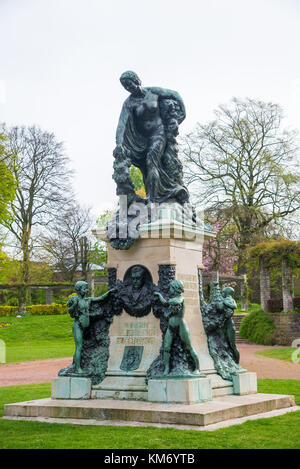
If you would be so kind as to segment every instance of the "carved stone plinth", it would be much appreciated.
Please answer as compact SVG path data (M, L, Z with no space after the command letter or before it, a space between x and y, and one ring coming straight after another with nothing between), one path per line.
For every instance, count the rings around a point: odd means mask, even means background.
M200 371L205 373L211 380L212 396L219 396L233 393L233 386L231 381L223 380L216 372L213 361L208 350L207 339L203 326L199 302L198 281L197 273L202 264L202 249L204 237L211 235L202 228L184 225L175 220L166 219L140 226L140 236L128 250L117 250L108 245L108 269L115 272L116 278L123 281L126 273L133 265L143 265L151 274L154 284L159 284L165 274L168 281L175 279L183 282L186 307L184 319L189 329L192 345L197 354L200 364ZM114 318L109 331L110 342L108 367L105 378L99 385L93 386L92 397L99 398L147 399L147 377L149 377L149 368L153 362L160 354L163 339L159 319L151 312L145 316L137 318L132 316L124 311L120 316ZM142 357L138 366L133 369L124 369L124 358L128 352L129 346L137 349L132 351L133 362L137 361L139 352L138 347L143 347ZM93 232L99 239L107 241L105 231L97 229Z
M180 377L176 378L160 377L161 378L150 379L148 385L148 401L152 402L156 402L178 404L195 404L212 400L212 393L211 382L209 378L201 377Z
M233 375L233 393L239 395L245 395L257 393L257 376L255 372L247 372L243 373L238 373L237 375Z
M51 399L89 399L91 396L91 379L83 377L60 377L52 379L51 392Z

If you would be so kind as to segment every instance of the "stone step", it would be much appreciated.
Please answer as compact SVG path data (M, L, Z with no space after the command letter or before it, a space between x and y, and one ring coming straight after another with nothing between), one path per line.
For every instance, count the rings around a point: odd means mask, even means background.
M108 399L70 400L60 400L44 399L4 405L4 418L45 418L80 419L93 419L97 421L123 421L144 423L204 426L233 419L291 407L295 405L293 396L268 394L261 394L257 393L244 396L232 395L215 398L213 401L190 405L156 403L137 401L124 401Z

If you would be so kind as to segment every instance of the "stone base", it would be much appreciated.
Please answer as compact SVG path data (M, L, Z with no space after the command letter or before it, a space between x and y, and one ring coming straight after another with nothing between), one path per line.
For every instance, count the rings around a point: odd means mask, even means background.
M212 394L211 381L205 377L189 377L183 378L159 377L161 378L150 379L148 383L148 401L153 402L159 402L173 404L195 404L212 400Z
M147 400L148 390L145 380L145 375L136 373L129 374L122 373L124 374L112 375L106 375L105 379L99 385L95 385L92 387L91 398L94 399L111 399L134 400Z
M236 375L233 376L233 393L239 395L245 395L257 393L257 376L255 372L247 372L243 373L240 373Z
M91 395L91 379L82 377L60 377L52 379L51 391L51 395L52 399L90 399Z
M192 405L168 404L132 401L108 400L89 399L80 401L76 400L46 399L4 405L4 418L30 418L38 420L42 418L53 419L81 419L99 421L112 421L112 425L115 421L131 422L138 422L144 424L190 425L196 428L230 420L292 407L295 405L293 396L265 394L254 394L245 396L225 396L217 398L212 401Z

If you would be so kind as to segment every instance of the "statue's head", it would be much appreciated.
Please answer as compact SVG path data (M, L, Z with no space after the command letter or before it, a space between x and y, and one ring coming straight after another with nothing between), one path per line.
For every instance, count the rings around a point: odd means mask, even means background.
M183 283L179 280L172 280L170 283L169 293L171 297L178 296L184 291L184 287Z
M132 285L134 289L139 289L143 286L144 282L144 272L143 268L139 266L134 266L131 271L131 275Z
M77 294L82 294L80 295L85 296L88 292L89 286L88 288L88 283L84 281L77 281L75 285L75 290Z
M233 296L234 292L234 289L232 287L228 286L229 287L225 287L222 291L222 295L224 299L225 298L229 296Z
M136 73L132 71L126 71L121 75L120 80L120 81L122 85L126 90L132 94L136 94L140 90L141 86L141 81Z

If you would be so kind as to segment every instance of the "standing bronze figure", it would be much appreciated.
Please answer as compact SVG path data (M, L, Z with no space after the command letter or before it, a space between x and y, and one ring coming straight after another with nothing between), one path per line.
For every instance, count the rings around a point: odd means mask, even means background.
M178 150L176 140L178 133L178 127L186 116L184 104L180 96L176 91L155 87L142 87L140 79L135 72L127 71L122 74L120 80L122 85L130 94L123 104L116 135L116 147L114 151L115 158L128 157L132 164L139 168L142 172L148 201L161 203L167 201L173 201L183 204L189 201L188 189L182 183L182 166L178 156Z

